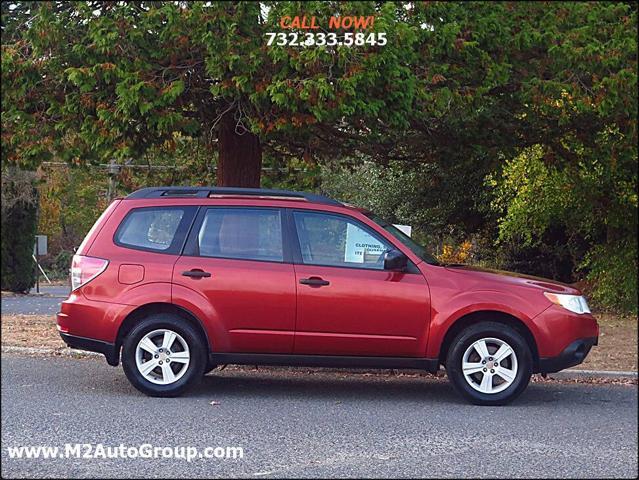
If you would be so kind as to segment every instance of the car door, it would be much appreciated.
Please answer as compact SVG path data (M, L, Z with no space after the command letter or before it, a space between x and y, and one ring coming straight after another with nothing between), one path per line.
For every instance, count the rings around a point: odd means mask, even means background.
M297 318L294 350L296 354L350 355L371 356L424 356L430 307L428 286L423 276L414 265L406 272L384 271L383 258L385 250L396 247L357 219L344 215L308 210L296 210L291 213L292 229L297 236L297 248L295 270L297 286Z
M296 294L294 270L284 246L281 210L276 208L246 207L216 207L201 208L182 255L175 264L173 272L173 302L188 308L199 308L215 352L268 353L291 353L293 348ZM197 307L196 303L205 305Z

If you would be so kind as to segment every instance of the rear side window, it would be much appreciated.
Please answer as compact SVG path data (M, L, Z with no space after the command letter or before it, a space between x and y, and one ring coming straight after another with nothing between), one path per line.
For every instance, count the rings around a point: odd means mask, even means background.
M200 256L236 259L283 262L282 224L280 211L275 209L225 208L207 208L197 238L197 250Z
M184 232L193 216L193 207L152 207L134 209L129 212L119 227L115 237L115 243L121 246L138 249L169 253L175 253L179 250L184 239Z

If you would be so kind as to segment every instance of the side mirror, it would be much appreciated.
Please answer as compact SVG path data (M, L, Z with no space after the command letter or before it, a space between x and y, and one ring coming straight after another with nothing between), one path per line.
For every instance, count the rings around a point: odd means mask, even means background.
M407 267L408 263L408 259L406 255L399 251L394 249L392 249L385 252L384 257L384 270L397 271L404 271Z

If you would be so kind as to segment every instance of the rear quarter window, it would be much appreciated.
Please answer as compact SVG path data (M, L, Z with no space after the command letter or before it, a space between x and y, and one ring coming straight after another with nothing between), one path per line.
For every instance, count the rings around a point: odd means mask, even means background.
M186 231L192 219L195 207L144 207L133 209L129 212L121 223L116 232L114 240L117 245L129 248L167 253L176 253L181 249Z

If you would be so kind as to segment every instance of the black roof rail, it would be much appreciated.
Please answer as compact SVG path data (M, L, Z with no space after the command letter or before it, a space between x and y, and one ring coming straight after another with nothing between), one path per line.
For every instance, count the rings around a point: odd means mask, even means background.
M125 199L162 198L174 198L178 197L191 198L207 198L211 196L221 195L252 196L284 197L312 202L340 206L344 206L341 202L322 195L303 192L290 191L286 190L230 187L189 187L172 186L168 187L149 187L140 189L129 194Z

